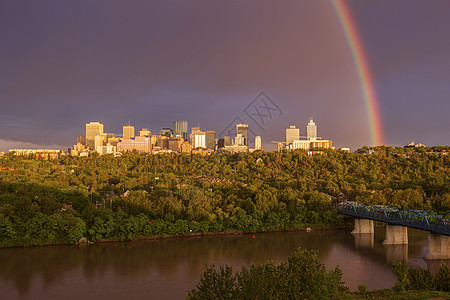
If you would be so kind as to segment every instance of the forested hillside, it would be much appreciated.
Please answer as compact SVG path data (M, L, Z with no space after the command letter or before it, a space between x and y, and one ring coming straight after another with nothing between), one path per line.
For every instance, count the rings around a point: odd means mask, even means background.
M356 200L368 204L388 204L398 208L428 209L443 213L450 210L450 164L449 147L421 148L402 148L378 147L373 154L365 154L366 147L353 154L334 150L324 150L323 154L310 157L300 151L279 153L271 152L258 152L232 155L225 153L208 156L177 154L151 155L132 153L121 156L66 157L51 161L39 161L7 154L0 158L0 246L20 246L62 243L75 243L84 236L91 241L114 239L124 240L142 236L240 230L245 232L304 228L312 224L331 225L342 224L343 220L337 216L332 204L338 199Z

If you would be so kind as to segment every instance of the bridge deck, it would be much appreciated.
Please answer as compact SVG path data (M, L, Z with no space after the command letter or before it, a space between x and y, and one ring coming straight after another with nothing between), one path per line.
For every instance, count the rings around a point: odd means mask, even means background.
M447 213L442 216L430 211L418 210L398 210L392 207L384 205L375 205L367 206L358 202L343 201L336 204L336 208L339 214L341 214L357 218L368 219L382 222L393 225L398 225L423 230L442 235L450 236L450 213Z

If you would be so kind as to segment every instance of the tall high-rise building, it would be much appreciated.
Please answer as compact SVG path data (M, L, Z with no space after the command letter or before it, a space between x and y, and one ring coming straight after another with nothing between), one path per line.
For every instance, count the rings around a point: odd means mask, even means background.
M216 146L216 131L212 130L208 130L207 132L206 130L206 148L210 150L215 150Z
M310 140L315 140L317 137L317 127L315 123L313 122L313 118L310 118L310 120L308 124L307 125L307 139Z
M291 125L289 129L288 127L286 130L286 145L289 145L294 140L299 140L300 138L300 129L296 128L296 127Z
M188 139L188 122L186 121L177 121L173 122L173 133L175 137L180 137L184 139L186 142Z
M95 136L98 135L103 135L103 124L102 124L98 122L91 122L86 124L86 146L87 146L92 150L96 149L95 148Z
M193 149L196 148L200 147L202 148L206 148L206 132L203 132L200 127L193 127L191 128L190 141Z
M190 142L191 140L192 149L200 147L202 148L206 148L206 132L202 131L203 130L199 127L192 127L191 129Z
M229 136L224 136L224 146L231 146L231 137Z
M237 137L240 133L243 137L244 139L244 145L247 146L248 146L248 125L246 124L236 124L236 135Z
M256 136L255 139L255 144L254 149L257 150L262 150L261 136L260 138L260 136Z
M135 128L129 124L124 126L123 127L123 139L130 139L135 138Z
M97 134L94 139L94 147L95 151L99 152L98 147L102 147L106 145L106 134L102 133L104 134Z
M201 147L202 148L206 148L206 133L204 132L200 132L193 134L193 141L192 148L197 148Z

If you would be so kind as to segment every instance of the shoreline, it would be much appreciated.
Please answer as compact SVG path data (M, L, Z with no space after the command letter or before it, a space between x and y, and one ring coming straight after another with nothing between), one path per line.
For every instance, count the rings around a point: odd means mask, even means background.
M164 235L157 235L136 237L132 239L123 240L117 239L103 239L99 241L94 242L90 241L85 237L78 242L73 244L69 243L59 243L40 245L19 246L9 247L4 247L0 246L0 249L25 248L40 247L65 246L85 246L97 244L117 243L124 242L132 242L150 240L177 239L187 238L204 237L224 236L231 235L240 235L264 233L291 232L295 232L304 231L309 232L331 230L336 230L350 228L352 227L344 225L336 226L311 225L301 229L282 229L263 231L250 232L246 232L238 230L232 230L216 232L209 232L205 233L197 232L176 235L170 234ZM84 242L80 242L80 241L84 239Z
M350 226L316 226L312 225L311 227L307 227L300 229L280 229L267 231L247 232L242 231L238 230L234 230L215 232L211 232L203 233L199 232L176 235L157 235L138 237L129 240L109 239L103 239L99 241L95 242L88 241L87 243L78 243L73 245L89 245L103 243L130 242L149 240L175 239L180 238L208 237L232 235L240 235L264 233L291 232L295 232L304 231L309 232L331 230L345 229Z

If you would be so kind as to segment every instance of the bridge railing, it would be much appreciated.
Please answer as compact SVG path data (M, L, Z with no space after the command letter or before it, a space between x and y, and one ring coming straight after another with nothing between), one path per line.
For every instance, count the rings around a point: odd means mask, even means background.
M359 202L347 201L337 202L335 206L338 212L342 214L354 217L374 220L384 222L389 224L405 226L428 231L435 233L443 234L449 236L450 234L450 213L447 213L442 216L431 211L421 210L399 210L387 205L365 205Z

